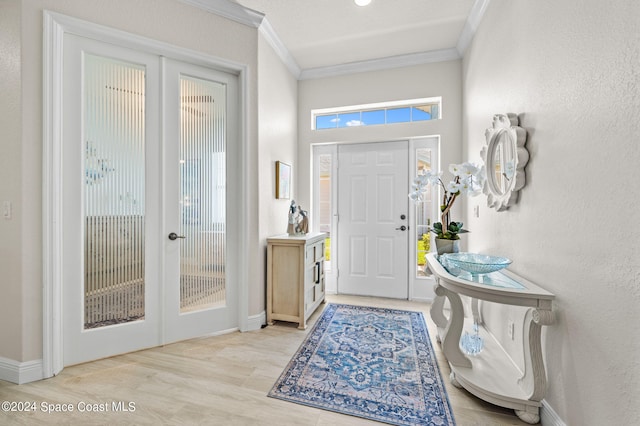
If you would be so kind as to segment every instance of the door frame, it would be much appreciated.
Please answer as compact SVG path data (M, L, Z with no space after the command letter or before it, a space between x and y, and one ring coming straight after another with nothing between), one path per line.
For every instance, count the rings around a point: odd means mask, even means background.
M312 218L320 216L316 210L319 204L319 188L317 184L317 177L319 172L318 155L323 154L328 154L332 155L331 208L331 226L332 240L331 249L332 263L332 269L327 274L327 293L339 294L339 278L340 272L337 266L337 259L339 255L337 240L340 238L338 230L339 213L338 206L338 145L371 144L384 141L383 140L367 140L362 142L350 141L344 141L325 144L312 144L311 154L312 160L312 207L313 211ZM416 277L413 269L417 263L415 248L417 239L411 230L415 225L415 208L410 203L408 212L409 226L409 237L408 246L409 254L406 266L408 270L408 300L412 300L429 302L434 300L435 295L432 290L425 291L416 291L417 286L426 280L430 284L434 279L427 277ZM417 173L415 163L415 149L419 147L435 149L436 153L435 163L439 166L440 162L440 154L441 134L417 136L405 138L384 140L386 142L395 142L408 141L408 166L409 182L410 184ZM439 197L439 191L434 191L433 198L434 210L431 215L437 218L437 208ZM313 223L313 230L318 231L320 227L316 219ZM411 191L407 187L407 194ZM432 249L435 244L431 244Z
M237 75L239 88L238 99L239 114L237 131L240 147L240 153L236 167L241 176L246 175L248 160L248 113L248 70L246 65L204 54L119 30L49 11L43 11L43 20L43 200L43 349L42 370L43 378L52 377L60 372L64 365L63 353L62 258L62 197L63 183L61 177L62 164L63 42L65 33L123 46L222 71ZM243 180L237 194L241 215L238 233L240 242L236 253L229 254L237 259L249 258L248 211L248 182ZM238 322L241 332L248 329L248 271L238 265Z
M416 222L416 206L411 201L408 215L410 227L409 238L409 254L408 258L409 278L409 300L428 302L432 302L435 298L433 287L435 280L432 276L417 276L415 269L418 263L417 254L417 237L415 232ZM418 175L417 167L416 150L420 148L431 149L434 156L431 163L435 165L436 170L440 170L440 135L411 138L409 144L409 165L408 169L410 174L409 181L411 185L413 178ZM437 218L439 210L440 189L439 186L436 190L432 191L432 208L430 214L432 218ZM435 234L431 233L430 238L431 253L435 250Z

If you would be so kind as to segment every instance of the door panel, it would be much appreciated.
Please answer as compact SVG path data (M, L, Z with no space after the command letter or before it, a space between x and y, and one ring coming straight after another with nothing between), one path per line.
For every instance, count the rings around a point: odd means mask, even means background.
M236 110L237 85L235 76L201 67L163 58L165 82L166 113L168 117L179 117L179 120L166 120L164 128L165 214L164 236L177 232L179 238L172 240L165 236L164 276L174 285L168 285L165 302L165 341L170 342L236 327L237 294L234 287L228 285L228 253L235 248L227 236L229 220L233 228L237 219L226 212L235 204L228 205L227 198L229 191L228 160L236 156L234 115L227 112Z
M160 344L158 270L150 266L158 263L160 253L157 235L146 231L159 225L158 193L147 183L157 180L159 147L146 141L158 139L158 93L147 89L159 83L159 67L157 57L65 34L64 114L62 155L65 166L63 172L63 243L64 364L68 365Z
M338 147L338 183L339 235L338 260L339 266L338 289L339 293L398 298L408 298L408 251L407 215L408 209L407 187L408 141L398 142L346 145ZM397 229L405 225L405 230Z

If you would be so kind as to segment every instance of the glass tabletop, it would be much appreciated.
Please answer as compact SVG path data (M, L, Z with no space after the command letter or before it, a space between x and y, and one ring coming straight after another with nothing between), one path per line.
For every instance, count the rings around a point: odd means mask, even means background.
M472 274L468 272L449 264L442 257L438 257L438 262L452 275L465 280L475 283L495 287L515 289L526 289L526 287L521 284L500 271L493 272L486 274Z

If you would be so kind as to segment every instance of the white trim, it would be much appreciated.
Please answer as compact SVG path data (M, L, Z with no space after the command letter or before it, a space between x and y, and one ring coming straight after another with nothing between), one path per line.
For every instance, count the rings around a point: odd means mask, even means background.
M45 378L59 373L63 369L62 324L62 283L61 268L63 252L60 224L62 219L62 205L59 198L62 191L61 170L62 166L61 151L58 147L62 138L62 59L63 27L55 20L53 15L45 11L43 18L44 25L43 38L43 184L43 348L42 372Z
M64 365L63 359L62 316L62 277L60 267L63 255L61 222L62 216L60 197L62 193L61 169L62 114L63 36L67 33L120 45L124 45L150 53L235 74L238 75L240 111L239 124L240 158L238 166L242 177L247 175L249 154L248 143L248 69L246 65L158 41L45 10L43 14L44 29L43 34L43 355L40 379L50 377L60 372ZM240 259L249 257L249 236L246 230L249 219L248 212L249 198L248 183L245 179L239 191L241 216L240 233ZM248 326L248 270L239 267L238 300L238 322L241 331L246 331Z
M442 98L443 97L439 96L435 97L412 99L364 104L325 108L315 109L311 109L312 116L334 113L353 112L364 110L399 107L410 106L419 106L424 104L437 103L441 106Z
M461 58L457 49L453 48L437 50L419 53L395 56L331 66L306 69L302 70L299 79L302 80L322 78L364 72L376 71L420 65L430 63L456 60Z
M225 0L178 0L184 3L218 15L251 27L257 28L285 65L295 78L298 79L301 73L301 69L264 14L231 1Z
M262 24L259 28L260 33L262 34L268 44L271 46L287 68L296 79L299 79L301 74L301 70L295 59L283 43L266 17L262 22Z
M43 373L43 360L36 360L24 362L21 362L6 358L0 357L0 380L4 380L10 382L18 384L22 384L40 380L44 378Z
M247 68L245 64L206 54L193 50L173 45L124 31L86 21L47 10L44 10L45 28L46 30L46 20L51 19L52 29L60 39L55 46L46 46L49 41L45 32L45 53L47 49L62 48L62 35L67 34L73 34L79 36L114 44L121 44L142 50L147 53L169 57L176 60L188 62L192 64L211 67L213 65L218 70L238 75Z
M249 316L247 320L247 330L243 331L253 331L261 329L266 323L266 311L263 311L257 315Z
M184 3L218 15L251 27L258 28L267 42L274 50L295 78L299 80L315 79L355 73L397 68L461 59L473 38L490 0L476 0L468 16L456 47L411 54L380 58L370 60L324 67L310 68L302 70L266 18L262 13L228 0L178 0Z
M258 28L264 18L264 14L243 6L234 2L226 0L178 0L181 2L190 5L226 18L231 20L251 27Z
M428 276L417 276L417 243L418 237L416 233L416 204L410 201L408 212L409 240L408 272L409 288L409 300L416 301L432 302L436 296L433 289L434 279ZM408 165L409 183L412 183L414 178L418 175L416 153L418 149L427 149L431 150L431 165L434 170L440 170L440 158L441 134L435 134L432 135L409 138L409 163ZM435 190L432 193L430 217L434 218L438 217L439 191ZM435 245L431 236L431 243L432 252Z
M338 237L338 224L337 195L338 183L337 179L338 173L338 154L337 150L338 144L311 144L312 168L311 184L312 192L311 213L312 223L312 230L315 232L320 232L319 217L320 217L319 208L320 190L319 192L319 155L331 155L331 177L330 181L331 185L330 191L331 217L331 233L330 237L333 242L337 241ZM330 294L337 294L338 262L337 264L338 249L337 244L331 244L331 255L330 268L325 261L325 293Z
M479 25L490 2L490 0L476 0L470 12L456 47L458 53L462 58L472 41Z
M429 303L433 303L434 299L435 298L417 297L413 297L408 299L414 302Z
M542 401L542 406L540 410L540 424L547 426L566 426L566 424L561 418L554 410L545 398Z

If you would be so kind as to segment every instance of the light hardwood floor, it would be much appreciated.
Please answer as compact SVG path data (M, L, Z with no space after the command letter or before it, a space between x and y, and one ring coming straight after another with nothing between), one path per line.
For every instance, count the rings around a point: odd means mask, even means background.
M57 377L19 386L0 380L0 401L30 402L35 404L37 412L16 413L0 411L0 425L78 424L85 425L101 424L118 425L122 424L217 425L338 425L342 426L374 424L378 423L270 398L266 395L312 327L324 305L311 317L306 331L297 330L296 325L280 322L258 331L195 339L65 368ZM486 403L451 385L448 379L449 369L435 340L435 327L428 314L429 304L396 300L328 295L328 302L376 306L423 311L458 425L525 425L509 410ZM54 412L45 414L42 407L51 404L70 404L74 411L70 413ZM113 405L119 403L136 410L115 412ZM94 408L110 410L102 412L82 412L78 409Z

